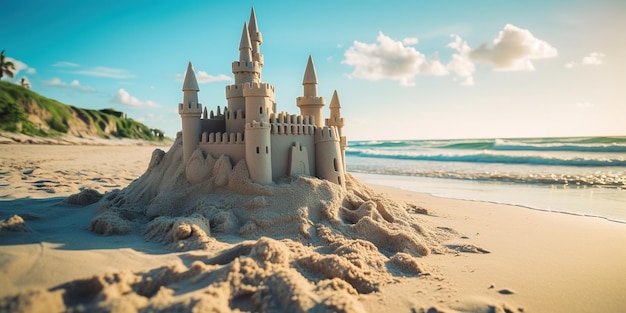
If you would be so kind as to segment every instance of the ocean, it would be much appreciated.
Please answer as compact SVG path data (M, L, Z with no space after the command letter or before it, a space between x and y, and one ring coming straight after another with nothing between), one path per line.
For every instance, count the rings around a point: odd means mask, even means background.
M392 186L442 197L510 204L542 210L605 218L609 220L626 223L626 137L577 137L569 138L470 139L456 140L350 141L346 151L347 171L367 182Z

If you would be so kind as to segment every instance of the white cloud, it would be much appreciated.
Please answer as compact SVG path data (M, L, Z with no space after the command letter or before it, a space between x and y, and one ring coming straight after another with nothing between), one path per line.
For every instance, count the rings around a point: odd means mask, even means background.
M208 83L222 81L230 81L233 79L229 76L224 74L220 74L216 76L215 75L211 75L204 71L197 71L196 76L198 83Z
M534 67L531 60L555 57L558 55L557 49L553 47L548 43L537 38L528 30L519 28L508 23L499 33L498 37L493 40L493 47L483 44L477 48L471 51L469 55L472 60L490 62L497 70L526 71L533 71Z
M80 65L76 63L65 61L59 61L52 65L52 66L57 67L79 67Z
M120 69L101 66L96 66L98 67L93 67L82 69L77 70L72 72L74 73L82 75L100 77L123 79L131 78L136 77L125 69Z
M97 90L93 87L81 85L79 81L77 80L73 80L73 81L69 83L63 82L60 78L56 77L55 77L50 80L46 81L43 81L44 85L53 87L66 88L71 88L87 92L93 92Z
M136 76L124 69L114 68L103 66L87 67L83 67L79 64L73 62L65 61L59 61L51 65L55 67L67 68L71 68L70 73L88 76L109 78L122 79L134 78Z
M209 74L205 71L198 71L194 74L196 74L196 79L199 84L216 82L223 81L232 81L232 77L224 74L214 75ZM176 81L178 81L182 82L184 79L185 74L184 73L182 74L176 74Z
M580 65L585 66L598 66L603 64L606 56L602 53L598 52L593 52L588 55L582 58L581 62L572 61L566 64L565 63L565 68L570 69L580 66Z
M596 52L592 52L590 55L586 56L582 59L582 64L585 65L599 65L603 64L603 63L605 56L603 53Z
M377 38L378 43L370 44L354 41L353 45L344 52L345 59L341 62L355 67L350 77L360 78L374 81L384 79L398 80L401 85L408 86L413 86L416 75L433 75L440 76L449 74L445 66L438 61L436 54L434 59L427 59L425 55L421 53L412 47L407 47L403 41L396 41L380 32Z
M467 42L462 40L460 36L456 35L451 35L454 40L446 46L455 50L456 52L451 57L451 59L446 66L447 70L455 74L457 78L461 79L461 85L470 86L474 85L473 74L475 70L475 65L471 60L469 55L471 50Z
M405 37L402 42L406 45L414 45L418 44L418 39L414 37Z
M30 67L25 63L21 61L15 59L11 57L6 57L6 60L13 63L15 67L15 69L13 72L15 78L20 71L24 71L29 74L34 74L36 73L36 69Z
M128 106L137 107L158 107L160 106L151 100L143 101L140 100L134 96L130 95L125 89L120 88L110 101L112 102Z

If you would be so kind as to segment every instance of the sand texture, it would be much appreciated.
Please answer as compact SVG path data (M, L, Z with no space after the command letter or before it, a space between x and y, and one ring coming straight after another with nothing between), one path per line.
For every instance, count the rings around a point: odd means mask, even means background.
M232 165L228 157L205 156L197 150L193 160L208 165L208 170L196 173L206 179L195 186L186 182L180 142L176 140L170 148L31 145L3 145L0 154L0 255L0 311L17 312L109 311L114 312L191 311L204 312L508 312L553 311L583 312L598 309L617 311L626 308L618 295L626 286L624 275L610 275L626 271L626 237L626 225L606 221L490 204L443 199L378 187L374 190L348 175L347 190L323 180L308 177L286 178L270 186L251 183L244 162Z

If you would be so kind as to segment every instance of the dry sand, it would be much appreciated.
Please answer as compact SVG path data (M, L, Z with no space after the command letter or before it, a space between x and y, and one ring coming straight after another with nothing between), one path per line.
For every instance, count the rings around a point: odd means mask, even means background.
M353 180L347 193L319 180L303 178L281 182L281 187L259 187L246 181L241 166L232 167L226 159L203 158L214 166L208 183L190 187L178 179L184 168L176 165L176 150L164 155L147 146L71 146L9 144L0 146L0 306L0 311L75 311L99 309L118 312L184 310L295 312L293 311L396 312L562 312L625 311L626 267L626 225L605 220L537 211L511 206L435 198L427 195L374 186L375 192ZM95 205L68 204L68 196L75 195L69 202L89 203L98 200L99 193L107 193Z

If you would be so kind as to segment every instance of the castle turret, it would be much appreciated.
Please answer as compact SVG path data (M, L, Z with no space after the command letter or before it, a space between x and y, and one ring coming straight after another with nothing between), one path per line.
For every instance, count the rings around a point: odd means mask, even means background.
M256 17L254 7L252 7L249 23L249 33L252 45L252 56L254 61L258 62L260 67L263 67L264 63L264 59L262 54L260 52L260 46L262 43L262 34L258 29Z
M247 83L243 85L243 96L245 99L245 110L246 108L245 120L246 124L253 121L269 123L269 116L273 113L274 95L274 86L267 83Z
M236 111L240 109L244 110L244 104L242 99L234 99L241 97L241 91L239 88L243 83L250 82L260 82L260 66L258 62L253 61L252 54L252 45L246 23L244 23L242 34L239 47L239 60L232 62L232 71L235 80L234 84L226 87L226 96L228 100L228 106L231 111Z
M256 183L264 184L268 184L272 183L272 162L270 142L270 123L253 121L245 125L245 154L246 162L251 179Z
M339 138L339 143L342 157L342 161L344 172L346 172L345 151L347 144L347 137L342 135L342 129L345 124L344 118L341 117L341 106L340 101L338 97L337 91L335 90L332 97L329 108L330 108L330 117L326 119L326 126L335 127L337 130Z
M317 79L314 64L311 56L310 55L308 61L303 80L304 92L303 96L297 98L297 105L301 111L301 115L307 116L311 116L315 125L319 127L323 127L323 122L322 109L325 104L325 98L317 96Z
M226 86L226 95L228 106L228 112L225 112L226 116L226 132L243 132L245 123L244 118L246 107L245 99L243 93L243 85L251 83L256 83L260 82L260 76L261 68L258 62L253 60L252 51L253 44L250 39L250 35L247 24L244 22L239 48L239 60L232 63L232 70L235 80L234 84Z
M183 154L185 162L187 162L196 148L200 139L201 131L201 122L200 117L202 113L202 106L198 101L198 93L199 89L192 63L189 62L184 81L182 90L183 92L183 102L179 104L179 107L178 111L181 117L182 125L182 134Z
M335 127L325 127L316 128L315 133L315 169L317 177L330 181L342 186L345 190L345 175L339 143L339 136Z

